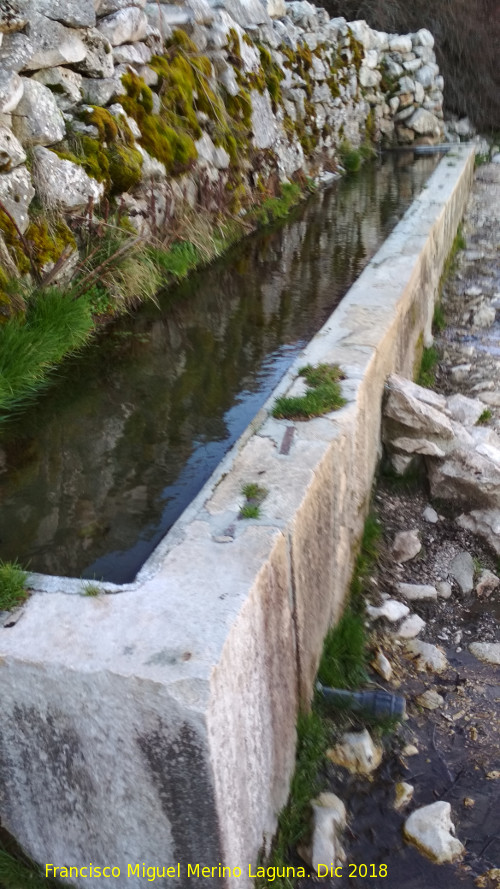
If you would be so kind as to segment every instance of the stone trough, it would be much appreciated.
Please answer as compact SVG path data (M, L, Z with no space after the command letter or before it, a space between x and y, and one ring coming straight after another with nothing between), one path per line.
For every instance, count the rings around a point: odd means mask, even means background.
M386 377L393 371L411 377L423 343L430 342L434 297L468 196L474 164L474 150L460 146L441 163L419 197L273 394L298 390L297 368L307 363L338 362L346 375L342 387L347 403L340 411L304 423L272 419L265 408L145 565L133 584L124 587L102 584L108 595L82 597L82 581L33 576L34 592L13 625L0 629L0 774L2 823L41 865L115 867L114 876L99 879L98 886L148 886L149 879L142 867L175 868L159 885L186 886L208 885L200 867L214 867L209 885L246 886L260 849L269 847L294 767L297 712L309 704L325 631L340 615L367 509L380 447L381 405ZM243 485L254 481L268 490L258 520L238 520ZM86 888L89 878L72 874L73 885Z

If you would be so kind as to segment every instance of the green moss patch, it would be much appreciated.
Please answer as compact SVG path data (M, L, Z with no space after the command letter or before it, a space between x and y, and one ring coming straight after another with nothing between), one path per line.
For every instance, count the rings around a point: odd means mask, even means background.
M346 402L341 393L339 382L345 377L336 365L321 364L316 367L309 365L299 370L299 375L305 377L309 390L302 396L291 397L287 396L278 397L271 414L275 417L302 420L321 415L341 408Z

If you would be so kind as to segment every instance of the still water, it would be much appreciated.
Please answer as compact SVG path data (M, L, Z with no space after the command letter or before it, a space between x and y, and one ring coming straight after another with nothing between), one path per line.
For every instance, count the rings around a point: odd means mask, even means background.
M134 317L121 320L102 339L60 370L53 386L21 420L3 431L0 443L0 558L18 561L31 570L50 574L101 579L121 583L131 581L151 552L187 506L262 405L298 353L326 319L423 186L439 160L433 156L416 159L408 153L388 156L319 194L298 209L286 223L248 238L219 261L161 297L159 307L145 305Z

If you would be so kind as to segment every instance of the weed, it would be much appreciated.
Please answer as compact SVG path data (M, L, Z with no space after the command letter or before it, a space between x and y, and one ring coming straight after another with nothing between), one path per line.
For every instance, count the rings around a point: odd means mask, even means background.
M0 561L0 610L9 611L17 605L24 601L27 597L26 583L28 578L28 573L24 571L17 562L8 562Z
M446 321L444 311L440 302L437 302L434 308L433 319L433 330L437 333L441 333L446 327Z
M439 359L439 353L434 345L423 350L420 368L416 381L419 385L430 389L435 383L435 375L436 369Z
M268 495L268 490L264 487L256 483L252 482L244 485L242 489L242 494L249 500L257 500L262 501Z
M239 519L258 519L260 516L260 507L258 504L246 503L241 509L239 515Z
M272 415L277 418L300 419L307 419L340 409L347 402L342 396L339 382L344 376L337 365L321 364L316 367L308 365L299 370L299 375L304 377L309 388L303 396L282 396L277 399L272 411Z
M481 573L483 569L483 566L480 559L477 557L473 557L474 574L474 578L477 579Z
M367 663L366 646L366 633L362 614L356 613L349 605L338 623L327 634L324 645L323 653L318 673L319 681L326 686L343 689L355 689L367 679L366 668Z
M343 166L348 173L353 173L359 171L362 161L362 157L361 152L351 146L351 144L347 141L343 141L339 147L339 156Z
M475 425L486 425L491 419L493 415L492 411L488 408L485 408L482 412L477 421Z
M82 595L88 597L98 597L103 591L97 583L90 581L83 583L82 590Z
M300 200L302 196L300 186L295 183L284 183L281 187L281 194L277 197L266 198L258 208L252 210L250 214L251 218L259 225L263 226L268 225L277 220L286 218L292 207L296 205Z

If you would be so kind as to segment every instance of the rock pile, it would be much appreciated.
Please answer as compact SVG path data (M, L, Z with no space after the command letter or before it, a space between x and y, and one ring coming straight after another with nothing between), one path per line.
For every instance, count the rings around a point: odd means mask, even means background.
M435 60L432 35L425 29L404 37L372 31L364 21L346 22L303 0L224 0L213 5L206 0L186 0L182 5L129 0L5 0L0 11L0 201L22 233L30 224L30 206L36 195L44 209L73 215L105 198L111 201L122 195L121 211L141 234L158 236L185 204L201 203L218 212L223 197L232 213L244 212L246 198L258 189L264 193L271 176L286 181L299 172L314 175L337 169L337 160L366 139L372 142L429 143L443 139L442 82ZM12 221L1 211L0 234L14 267L20 260L12 246Z
M466 511L456 520L460 526L483 537L496 552L500 555L500 437L489 427L476 425L484 411L483 401L459 395L446 397L421 387L395 374L388 379L384 413L384 442L394 469L399 474L404 473L416 459L425 460L432 496L444 500L450 500L464 507ZM469 556L468 577L464 573L467 567L461 563L456 566L464 580L460 584L464 592L472 590L473 565Z

